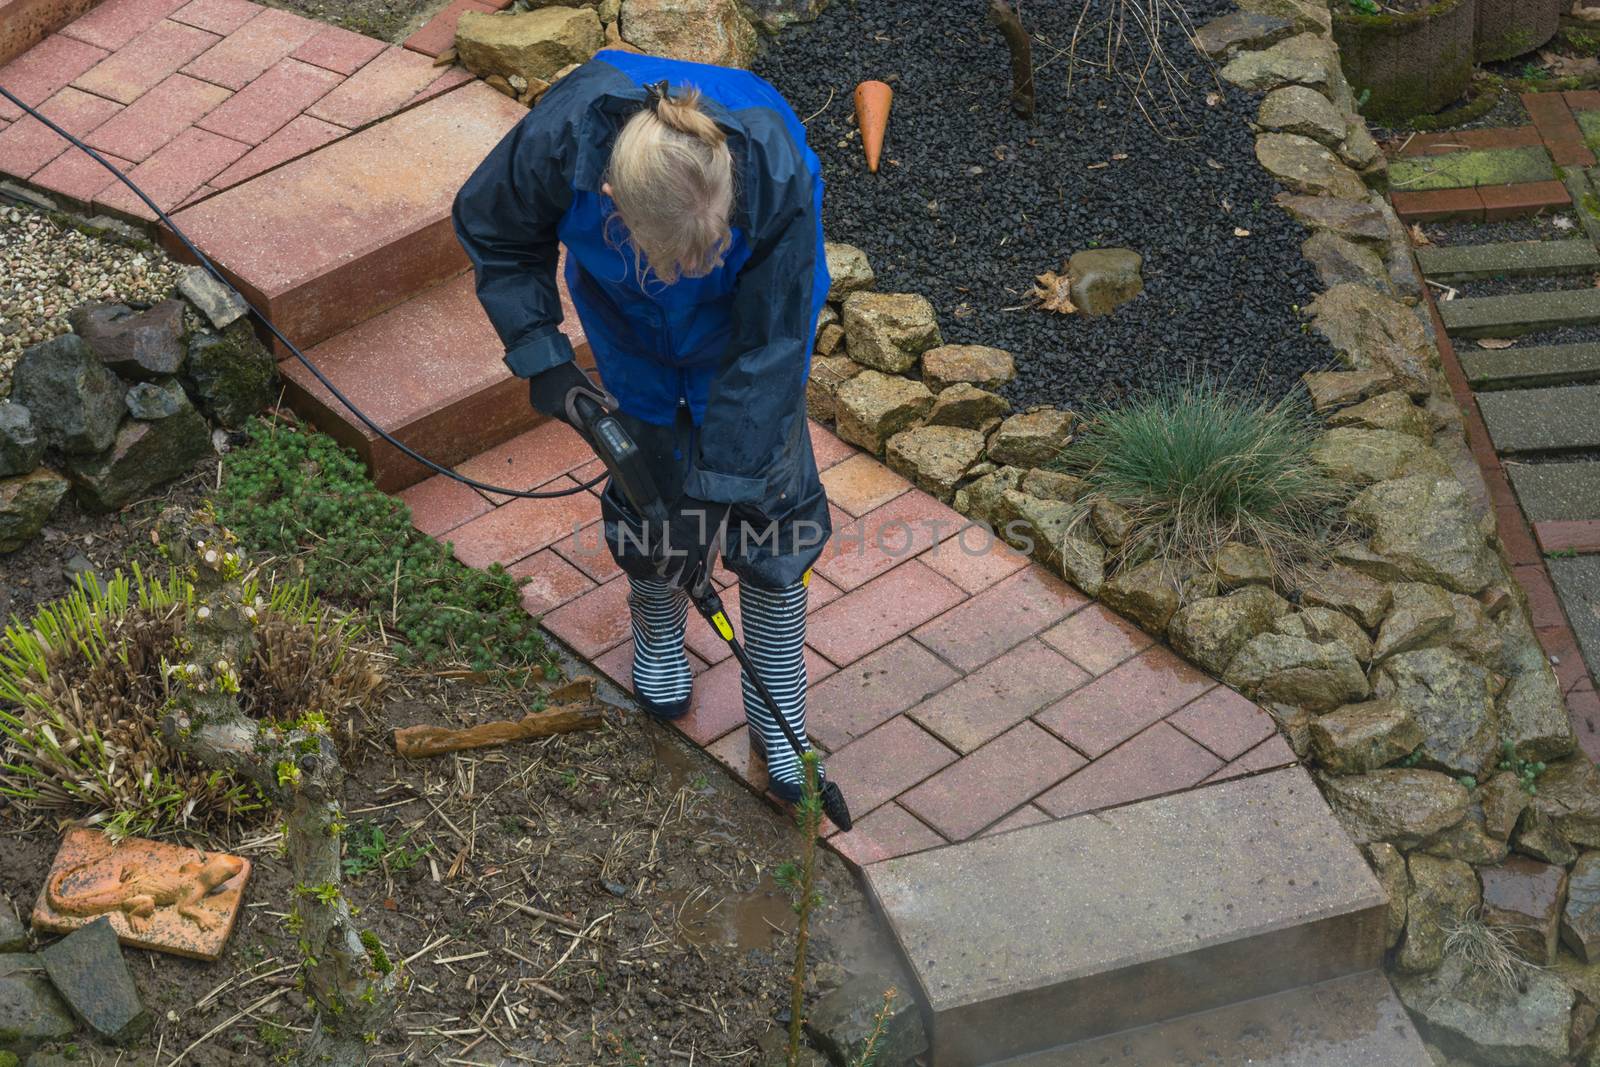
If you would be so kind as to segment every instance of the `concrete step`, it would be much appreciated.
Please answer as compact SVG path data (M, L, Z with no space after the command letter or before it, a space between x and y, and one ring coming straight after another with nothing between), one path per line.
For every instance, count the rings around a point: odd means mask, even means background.
M456 191L503 134L527 113L524 108L482 83L473 81L207 199L174 216L176 222L293 341L305 350L465 270L468 263L451 227L450 212ZM181 246L166 232L162 236L170 252L182 258Z
M922 992L932 1030L934 1067L970 1067L1147 1025L1377 967L1383 954L1385 894L1303 770L1293 767L866 865L865 880L885 915Z
M1600 269L1600 251L1588 240L1573 239L1554 241L1523 241L1454 246L1422 246L1415 249L1417 261L1424 275L1433 280L1450 281L1490 278L1502 276L1553 275L1581 273Z
M471 273L460 275L315 346L307 354L340 391L385 430L433 461L450 466L483 452L532 427L539 420L529 405L526 383L512 376L503 365L503 347L477 300ZM395 493L432 474L358 421L300 362L291 357L279 363L293 408L352 449L367 463L379 488ZM565 323L575 331L577 319L569 306ZM586 362L587 348L580 346L580 362ZM582 346L582 336L573 335L575 345Z
M1600 343L1582 343L1550 346L1533 346L1488 350L1462 345L1457 351L1463 370L1475 390L1540 387L1600 381Z
M1574 558L1551 558L1547 560L1550 576L1561 600L1592 678L1600 678L1600 555L1585 555Z
M1434 1067L1422 1040L1382 972L1368 971L1025 1057L1005 1061L991 1067L1148 1067L1171 1064L1199 1067L1389 1067Z
M1512 336L1536 330L1600 323L1600 289L1585 289L1519 293L1496 296L1464 298L1438 302L1438 309L1446 330L1452 335L1469 336Z
M1600 520L1600 461L1534 464L1509 462L1505 465L1525 514L1531 522Z
M1484 392L1476 398L1496 450L1501 453L1548 451L1571 451L1600 448L1600 385L1578 385L1564 387Z

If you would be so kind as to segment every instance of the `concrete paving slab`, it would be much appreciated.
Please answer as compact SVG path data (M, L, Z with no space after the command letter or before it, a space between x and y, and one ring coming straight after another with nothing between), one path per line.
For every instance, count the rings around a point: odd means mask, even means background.
M1550 153L1543 147L1519 147L1515 148L1474 150L1422 157L1410 157L1389 161L1389 184L1392 191L1414 192L1437 189L1469 188L1551 180L1556 177Z
M1415 249L1418 265L1426 277L1442 281L1468 280L1506 276L1571 274L1600 269L1600 251L1588 240L1567 240L1502 242L1477 245L1442 246L1423 246Z
M1513 483L1520 503L1529 520L1534 522L1572 520L1600 520L1600 461L1585 461L1565 463L1506 463L1505 468Z
M1410 1019L1382 972L1369 971L1010 1061L994 1067L1150 1067L1157 1064L1182 1064L1188 1067L1372 1067L1432 1067L1433 1063Z
M1583 556L1576 558L1552 558L1547 560L1548 569L1578 642L1591 677L1600 678L1600 556Z
M1480 393L1476 399L1497 452L1504 453L1600 448L1600 386L1590 385Z
M970 1067L1152 1023L1376 967L1383 953L1385 895L1302 768L1289 768L1120 808L1029 827L865 867L866 881L886 916L921 988L934 1030L934 1067Z
M1517 293L1497 296L1462 298L1439 302L1438 310L1448 333L1454 336L1513 336L1535 330L1600 323L1600 289L1582 289Z
M1463 345L1457 351L1463 370L1474 389L1487 390L1552 386L1600 381L1600 344L1583 344L1533 346L1494 350L1485 350Z

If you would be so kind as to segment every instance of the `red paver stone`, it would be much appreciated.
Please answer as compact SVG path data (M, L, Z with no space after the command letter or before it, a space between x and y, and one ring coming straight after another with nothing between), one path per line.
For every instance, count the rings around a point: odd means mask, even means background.
M91 147L129 160L143 161L191 127L199 119L231 96L227 89L179 74L168 77L133 104L97 128L86 140Z
M247 0L192 0L170 15L171 20L200 28L219 35L227 35L239 29L263 10L262 6Z
M171 211L186 201L211 178L245 153L249 146L199 129L189 129L136 167L127 175L164 211ZM95 206L99 210L153 222L156 216L129 188L118 183L95 197Z
M329 26L324 28L291 54L291 58L316 65L347 76L352 75L363 66L389 47L385 42L364 36L342 28Z
M1600 553L1600 520L1573 520L1569 521L1545 521L1534 524L1534 532L1540 547L1546 552L1576 552L1581 554Z
M1554 163L1559 166L1592 166L1595 162L1595 156L1584 144L1564 142L1550 145L1548 150ZM1496 216L1489 214L1485 217L1492 222ZM1486 196L1486 207L1489 202Z
M914 559L858 589L848 593L815 613L809 626L811 645L837 665L846 666L894 640L963 599L963 591Z
M815 569L844 590L855 589L875 577L913 558L964 526L967 520L926 493L903 493L859 518L841 525L836 523L834 532Z
M970 593L980 592L1028 565L1029 558L1003 542L983 523L971 523L924 552L919 558L931 568Z
M898 716L831 755L825 764L828 778L839 783L852 809L852 814L868 812L916 785L956 760L957 755L906 717Z
M1036 802L1044 811L1058 818L1123 804L1194 786L1220 767L1221 760L1165 722L1158 722L1125 744L1084 767L1061 784L1040 796Z
M249 179L274 167L308 153L345 135L348 131L341 127L300 114L212 181L219 188L226 188Z
M1030 721L1024 721L901 796L898 802L953 842L973 836L1028 799L1055 784L1085 764L1083 757Z
M1600 91L1590 90L1581 90L1562 93L1565 101L1571 110L1576 111L1600 109Z
M1582 134L1566 102L1559 93L1523 93L1521 98L1529 115L1545 143L1552 146L1564 143L1582 143Z
M629 589L627 582L618 580L598 587L546 615L542 626L570 645L583 658L592 659L628 639L632 631L627 601Z
M1029 804L1018 809L986 829L979 836L986 837L1052 820L1050 816L1035 805Z
M85 153L74 150L63 153L29 179L30 183L87 210L96 196L118 180L101 165ZM101 153L104 159L124 173L131 171L135 163L107 153Z
M1152 645L1154 640L1132 622L1100 604L1092 604L1042 634L1040 638L1094 675L1103 674Z
M872 456L862 453L855 453L822 473L821 479L830 502L847 513L853 518L861 516L886 503L910 489L910 483Z
M1037 716L1040 723L1092 758L1098 757L1210 689L1215 683L1162 647L1148 650L1077 690Z
M904 638L839 671L811 692L808 701L808 725L814 738L830 751L837 749L960 679L959 673L912 640Z
M597 583L604 583L620 575L622 571L612 555L605 539L602 521L597 520L551 546L559 554Z
M1549 210L1565 210L1571 208L1571 195L1559 180L1495 186L1481 186L1476 191L1484 204L1484 221L1495 221L1526 216ZM1574 158L1567 161L1555 160L1560 165L1582 166L1593 165L1594 157L1585 149L1581 149L1581 154L1588 159L1587 164Z
M197 123L202 128L255 146L260 145L342 81L340 76L322 68L285 58Z
M55 132L28 115L0 131L0 172L27 179L71 146ZM67 87L56 94L38 108L43 115L77 137L83 137L120 111L122 105Z
M482 0L454 0L403 43L405 48L434 58L454 46L457 23L462 14L468 11L484 13L491 13L498 9Z
M370 61L344 83L308 111L312 116L351 129L367 125L402 107L444 73L427 56L397 48L391 48Z
M106 0L97 7L63 28L62 33L107 51L122 48L143 32L184 5L188 0Z
M1285 739L1275 734L1223 768L1206 780L1209 783L1288 766L1298 762L1298 758Z
M1519 508L1514 505L1495 505L1497 533L1513 566L1537 564L1542 557L1539 550ZM1498 470L1493 473L1504 477Z
M37 107L103 59L107 51L59 34L50 36L26 52L0 67L0 84L28 106ZM8 100L0 99L0 118L12 122L25 114Z
M507 569L515 579L529 579L521 588L521 603L525 611L534 616L542 615L594 589L595 584L552 551L547 548Z
M411 509L413 526L423 533L438 538L458 526L489 511L493 505L479 493L458 481L443 475L438 475L410 487L399 494L400 499Z
M813 573L809 583L807 606L807 614L813 613L843 594L841 590L825 579Z
M1482 219L1484 208L1482 199L1474 188L1429 190L1412 192L1395 192L1391 194L1391 204L1398 215L1406 222L1427 222L1461 218L1466 219Z
M457 472L480 481L509 488L533 487L559 475L568 473L594 455L577 432L562 422L548 419L532 429L458 465ZM492 499L503 502L515 499L501 494L488 494ZM591 503L591 507L598 508L598 503Z
M127 104L131 104L219 40L218 36L196 28L167 20L163 20L74 80L77 88Z
M1543 566L1533 565L1513 567L1513 575L1528 597L1531 620L1536 629L1567 626L1567 621L1558 596Z
M830 845L844 858L858 867L946 844L942 837L897 804L891 802L856 822L852 832L830 838Z
M184 73L239 91L320 32L322 24L285 11L266 8L238 29L227 36L183 69Z
M1261 708L1228 687L1219 685L1172 715L1167 721L1224 760L1236 759L1276 732L1276 726L1270 716Z
M444 73L415 96L411 102L415 104L434 98L475 79L476 75L463 67L456 65L445 68Z
M458 527L450 535L456 558L466 565L481 568L496 562L509 565L555 543L592 519L593 499L584 494L548 499L517 499ZM566 488L574 484L570 479L563 478L540 487L544 489Z
M1030 640L910 709L908 714L958 751L969 753L1057 698L1088 681L1090 677L1058 653L1034 640Z
M856 454L857 450L832 433L826 426L814 421L808 421L808 428L814 457L819 470L824 471Z
M1088 601L1074 589L1039 566L1028 567L980 593L915 631L914 638L962 671L971 671L1084 606Z
M1503 127L1458 131L1455 136L1465 147L1475 149L1486 149L1528 147L1538 147L1544 143L1536 126L1529 125L1514 127Z

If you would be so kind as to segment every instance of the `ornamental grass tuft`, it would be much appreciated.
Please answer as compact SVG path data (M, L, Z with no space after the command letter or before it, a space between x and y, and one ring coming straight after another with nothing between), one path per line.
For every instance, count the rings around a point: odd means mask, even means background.
M1310 457L1321 427L1299 395L1271 401L1208 382L1162 387L1127 402L1088 412L1072 444L1062 455L1060 466L1084 478L1088 488L1079 502L1084 518L1100 500L1122 507L1131 521L1131 532L1114 553L1119 564L1157 557L1205 566L1225 543L1237 542L1266 550L1278 568L1289 572L1326 557L1349 491L1322 471Z

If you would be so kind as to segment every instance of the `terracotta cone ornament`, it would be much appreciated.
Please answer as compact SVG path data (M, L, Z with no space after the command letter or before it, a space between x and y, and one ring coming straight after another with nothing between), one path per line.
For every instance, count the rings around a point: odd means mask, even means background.
M880 81L870 80L861 83L856 89L854 95L855 108L864 151L869 171L878 172L884 136L892 104L893 91L890 86Z

